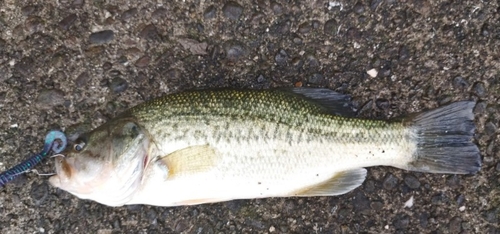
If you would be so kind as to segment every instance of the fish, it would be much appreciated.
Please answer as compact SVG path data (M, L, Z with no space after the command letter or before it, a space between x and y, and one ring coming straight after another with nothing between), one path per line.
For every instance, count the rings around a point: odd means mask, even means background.
M88 199L109 206L140 204L159 206L182 206L221 202L238 199L252 199L274 197L305 197L342 195L359 187L367 177L366 167L389 166L411 171L450 174L476 174L481 168L481 156L478 146L472 141L475 128L473 109L475 101L459 101L433 109L388 120L366 119L358 117L350 96L324 88L279 88L262 90L241 90L225 89L188 91L170 94L133 107L91 131L82 134L61 153L65 156L55 158L56 175L49 178L49 183L82 199Z

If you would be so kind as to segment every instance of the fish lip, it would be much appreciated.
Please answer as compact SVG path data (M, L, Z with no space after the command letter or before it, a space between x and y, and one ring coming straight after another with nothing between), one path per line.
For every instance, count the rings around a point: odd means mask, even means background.
M62 162L60 161L64 160L59 157L58 156L55 160L55 167L56 175L54 175L49 178L49 182L52 186L57 187L61 187L62 185L62 178L61 180L62 175L62 171L61 166Z
M64 159L56 158L55 161L55 166L56 174L58 177L61 173L61 166L62 162L60 162Z
M64 178L65 179L66 177L66 181L68 179L70 175L68 175L64 168L63 169L64 164L69 165L68 160L67 162L66 156L65 156L61 154L55 159L55 167L56 175L52 176L58 178L60 186L62 183Z

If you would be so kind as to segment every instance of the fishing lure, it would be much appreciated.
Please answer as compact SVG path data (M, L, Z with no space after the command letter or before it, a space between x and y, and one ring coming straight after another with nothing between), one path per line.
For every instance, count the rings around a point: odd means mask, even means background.
M45 139L44 147L42 151L10 169L0 174L0 187L4 186L7 183L15 179L19 175L28 171L32 168L39 163L52 152L56 154L62 152L65 148L67 144L67 139L64 133L59 131L50 131L47 135Z

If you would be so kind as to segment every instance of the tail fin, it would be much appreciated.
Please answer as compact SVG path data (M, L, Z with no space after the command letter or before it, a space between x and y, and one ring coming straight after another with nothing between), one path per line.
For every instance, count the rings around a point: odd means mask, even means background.
M436 173L463 174L473 174L480 170L481 166L481 161L480 152L476 144L471 142L475 129L473 110L476 102L470 101L460 101L432 110L418 114L406 120L405 122L409 120L410 127L415 134L414 136L417 143L417 150L413 156L414 161L407 165L407 169L416 171Z

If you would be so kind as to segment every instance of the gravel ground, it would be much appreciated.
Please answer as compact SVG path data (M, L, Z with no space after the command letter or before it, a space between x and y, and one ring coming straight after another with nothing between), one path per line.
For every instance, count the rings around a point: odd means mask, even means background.
M384 119L434 107L457 100L476 100L477 142L481 149L484 166L478 174L470 176L439 175L409 172L387 167L370 168L367 179L361 187L345 195L336 197L245 200L189 207L165 208L139 205L113 208L76 198L49 185L46 177L28 173L0 190L0 233L304 233L500 233L500 157L498 139L500 83L500 7L496 1L463 1L459 3L443 0L300 1L239 0L225 1L186 0L163 4L159 1L77 0L0 0L0 171L41 150L44 135L51 129L62 129L69 134L75 134L97 126L129 107L162 95L187 89L215 87L262 88L300 85L329 88L352 96L363 117ZM53 172L53 160L47 160L36 168L43 173ZM404 206L412 198L413 207Z

